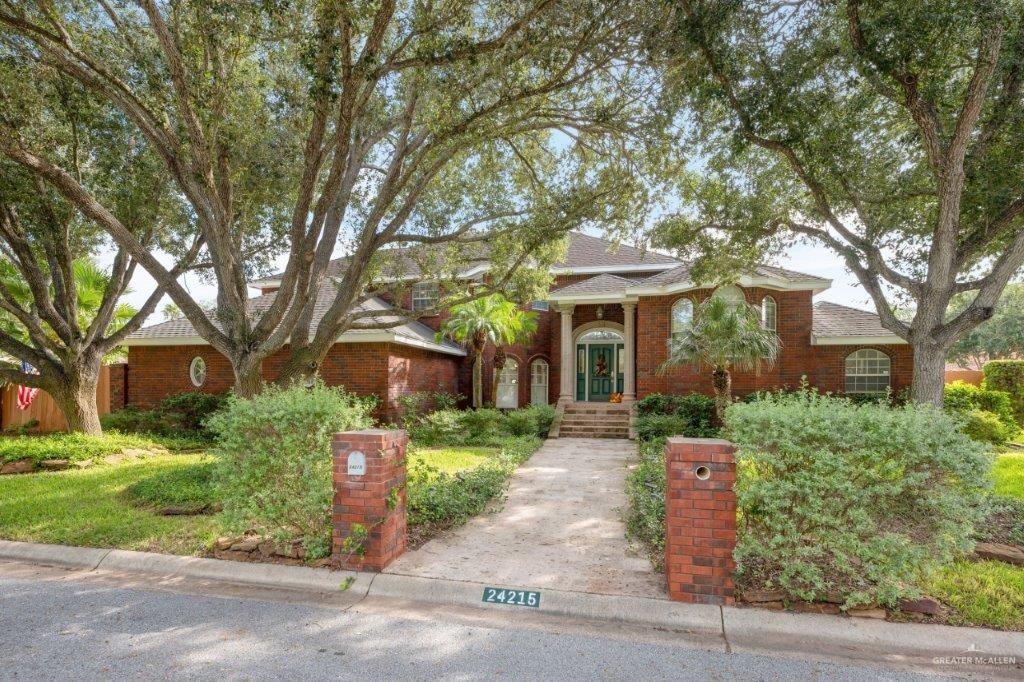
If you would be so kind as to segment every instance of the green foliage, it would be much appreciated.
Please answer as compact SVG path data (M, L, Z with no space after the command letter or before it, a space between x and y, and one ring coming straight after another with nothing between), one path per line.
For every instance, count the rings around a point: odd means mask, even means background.
M1017 489L1018 496L995 494L981 497L978 502L978 515L981 520L976 525L974 537L977 541L1013 545L1024 548L1024 489Z
M334 433L368 427L372 423L369 405L337 388L328 387L319 382L311 388L267 386L263 392L250 399L231 399L226 407L208 420L208 427L216 434L218 462L214 474L217 497L223 505L222 522L233 532L241 533L250 529L279 541L301 540L310 560L326 556L330 549L330 507L333 496L331 438Z
M1006 392L1009 394L1013 410L1018 423L1024 426L1024 360L999 360L987 362L983 367L985 388Z
M701 437L717 437L718 429L713 426L715 419L715 405L712 398L696 393L681 395L651 394L635 403L638 415L636 423L638 439L647 440L672 436Z
M774 363L778 353L779 343L775 333L762 327L758 308L745 303L737 305L724 298L712 295L696 307L692 324L671 338L669 344L669 357L662 367L662 371L673 366L689 364L727 370L753 370L764 364L770 366Z
M1007 285L995 306L992 317L983 322L956 341L949 351L950 358L967 366L980 366L987 361L1005 358L1024 357L1024 283L1013 283ZM950 315L954 316L967 307L976 292L966 292L956 295L950 305ZM1024 385L1024 370L1021 370L1020 380ZM1015 361L1023 365L1024 361Z
M528 459L541 446L541 441L535 437L507 438L496 454L490 454L474 468L453 472L443 469L422 457L411 458L407 470L408 523L411 530L421 536L436 530L462 524L485 509L486 505L504 491L507 480L517 466Z
M124 493L127 500L135 506L156 510L173 509L180 514L197 514L212 510L218 504L212 481L214 461L204 461L196 464L166 469L135 481L125 489Z
M107 456L121 453L124 449L153 450L162 450L163 446L160 442L141 436L110 431L98 436L75 433L57 433L35 436L0 437L0 462L28 459L38 462L48 459L66 459L73 461L93 460Z
M205 424L209 417L224 407L228 400L227 394L211 394L200 392L188 392L164 398L154 410L144 410L131 406L100 416L103 429L112 429L124 432L173 436L179 435L207 441L212 438L212 433L206 429Z
M527 407L507 412L486 408L475 410L440 410L427 414L408 427L412 441L419 445L488 446L501 445L507 437L528 436L545 437L554 418L554 407L545 405Z
M965 430L973 437L980 441L999 445L1016 436L1020 430L1013 413L1010 395L1003 391L980 387L960 381L945 385L944 409L963 415L965 422Z
M894 604L899 598L915 594L920 580L970 547L975 509L972 502L988 483L990 463L985 447L961 433L957 419L929 406L854 405L843 399L807 391L796 394L770 394L752 402L735 404L727 410L728 437L739 446L737 496L743 520L736 552L739 582L780 588L792 597L811 600L839 594L846 607L869 603Z
M643 546L652 562L659 570L663 570L665 539L665 514L666 466L664 453L665 443L663 439L654 439L639 444L639 463L628 473L626 485L628 503L626 518L627 537Z
M976 441L998 446L1004 444L1018 431L1015 424L1012 428L1004 423L997 414L985 410L973 409L961 414L964 420L962 429L967 435Z
M483 353L489 345L498 347L527 341L536 332L538 316L536 312L524 310L500 294L494 294L451 307L449 318L444 321L437 335L439 339L446 336L466 345L470 350L474 360L472 405L476 408L483 407L482 382Z
M434 411L455 409L463 396L445 392L430 392L422 391L401 396L396 400L401 408L399 425L404 428L408 428L427 415Z

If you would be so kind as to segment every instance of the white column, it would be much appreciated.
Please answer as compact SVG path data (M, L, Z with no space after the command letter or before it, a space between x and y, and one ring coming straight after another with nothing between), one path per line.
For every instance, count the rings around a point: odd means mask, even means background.
M622 306L624 314L624 351L625 357L623 402L630 402L636 400L635 375L635 342L634 319L636 302L623 302Z
M559 403L572 403L574 399L574 379L573 375L574 363L574 350L572 340L572 321L574 305L563 305L559 307L561 315L561 328L560 333L561 341L560 388Z

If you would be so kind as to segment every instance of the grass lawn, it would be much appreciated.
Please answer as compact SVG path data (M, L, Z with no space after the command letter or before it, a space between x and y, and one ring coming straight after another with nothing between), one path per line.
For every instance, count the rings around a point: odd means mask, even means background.
M948 622L958 625L974 625L1024 631L1024 568L996 561L958 561L940 572L929 581L925 588L928 593L953 608ZM1000 455L993 469L995 494L1024 499L1024 452L1012 450Z
M409 450L407 466L425 465L436 468L443 472L454 473L475 468L498 453L500 449L495 447L445 447L416 448L412 446Z
M1011 450L1001 454L997 460L993 470L995 482L994 493L1024 499L1024 451L1018 450Z
M202 467L211 458L203 454L157 455L125 460L117 464L100 464L87 469L0 477L0 539L139 550L191 555L200 553L210 545L218 534L217 524L213 516L166 516L158 514L151 505L132 503L127 490L134 484L139 484L140 496L146 499L147 483L157 477L161 480L183 476L188 479L187 472ZM175 489L163 491L162 498L175 499Z

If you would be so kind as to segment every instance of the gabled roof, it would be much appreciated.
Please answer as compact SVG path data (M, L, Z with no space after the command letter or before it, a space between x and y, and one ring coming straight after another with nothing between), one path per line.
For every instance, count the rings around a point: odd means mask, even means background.
M398 323L394 326L383 329L363 329L347 331L339 338L339 342L357 343L362 342L387 342L423 348L449 354L463 356L467 353L461 346L447 339L437 341L434 330L419 321L399 322L399 316L390 311L395 310L385 300L376 297L363 302L356 310L362 312L380 312L362 320L366 323ZM128 336L123 345L130 346L163 345L206 345L206 341L199 336L190 322L183 317L143 328ZM312 327L316 328L334 299L334 288L326 284L321 290L314 305ZM276 295L272 293L250 299L249 310L254 313L264 310L273 302Z
M902 344L906 342L883 326L878 315L874 313L826 301L818 301L813 305L812 344L817 345L882 344Z
M552 272L561 274L573 272L582 274L611 271L625 272L632 271L659 271L677 265L678 261L666 255L624 244L616 245L611 241L572 230L568 235L568 246L565 260L552 266ZM423 275L420 265L412 256L414 250L407 248L394 248L384 252L390 257L388 267L393 277L415 279ZM475 264L466 275L479 274L476 270L486 268L489 249L485 242L465 246L464 256ZM331 260L326 271L329 276L339 276L347 267L348 257ZM251 286L267 288L278 285L282 272L250 282Z
M680 264L675 267L656 273L645 278L633 279L606 274L581 282L573 283L554 290L549 297L552 301L592 300L596 297L615 297L634 300L640 295L664 295L703 287L691 280L691 267L687 264ZM815 294L830 287L831 280L774 266L759 264L740 276L737 283L742 286L758 286L783 290L812 290Z

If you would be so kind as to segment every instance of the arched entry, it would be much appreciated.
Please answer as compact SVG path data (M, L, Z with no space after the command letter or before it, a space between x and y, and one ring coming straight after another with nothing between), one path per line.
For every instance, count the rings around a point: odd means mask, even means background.
M605 323L599 326L585 325L577 330L575 367L576 373L576 401L608 402L613 393L622 393L623 389L625 360L624 353L624 338L622 330L611 323Z
M547 405L549 401L549 365L547 361L542 358L537 358L530 364L531 372L531 404L536 405Z
M497 386L496 407L504 409L514 409L519 407L519 366L517 361L511 357L507 357L505 362L497 379Z

